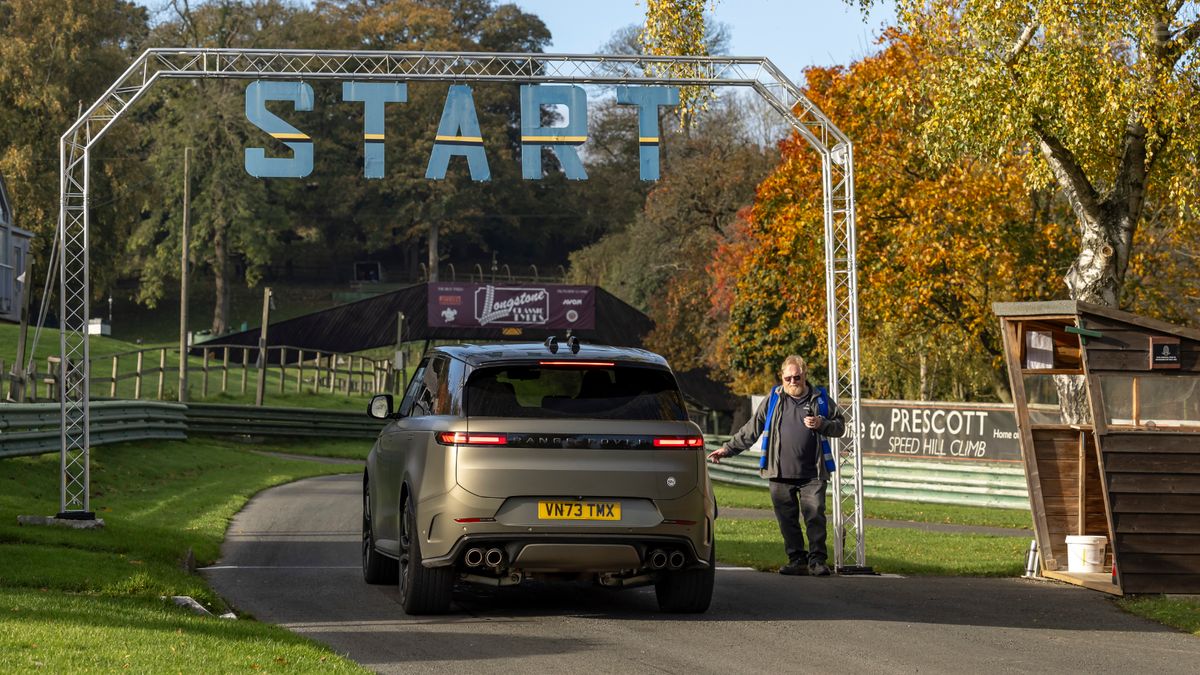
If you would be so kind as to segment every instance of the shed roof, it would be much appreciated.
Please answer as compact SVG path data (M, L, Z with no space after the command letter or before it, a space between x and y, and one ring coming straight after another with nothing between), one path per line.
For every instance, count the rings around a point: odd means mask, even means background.
M1152 330L1193 340L1200 340L1200 329L1177 325L1125 311L1087 302L1074 300L1009 303L993 303L993 312L999 317L1028 317L1037 316L1042 317L1055 316L1086 315L1090 314L1120 321Z

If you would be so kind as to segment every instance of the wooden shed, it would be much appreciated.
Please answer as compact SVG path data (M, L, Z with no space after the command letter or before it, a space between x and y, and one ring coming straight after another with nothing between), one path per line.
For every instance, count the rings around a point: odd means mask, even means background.
M1000 320L1043 575L1111 593L1200 593L1200 331L1077 300L1027 303L997 303L992 307ZM1099 535L1108 537L1104 573L1072 573L1067 570L1067 535ZM1028 406L1038 403L1058 403L1064 412L1062 424L1031 424ZM1069 399L1082 405L1062 405L1058 394L1074 388L1081 393Z

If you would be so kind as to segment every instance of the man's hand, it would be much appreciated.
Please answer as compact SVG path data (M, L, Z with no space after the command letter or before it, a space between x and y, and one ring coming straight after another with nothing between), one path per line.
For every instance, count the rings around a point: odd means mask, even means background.
M804 418L804 423L807 428L812 429L817 429L819 425L822 418L818 416L808 416Z
M720 463L720 459L728 457L732 455L732 453L724 448L722 448L713 452L708 455L708 460L716 464Z

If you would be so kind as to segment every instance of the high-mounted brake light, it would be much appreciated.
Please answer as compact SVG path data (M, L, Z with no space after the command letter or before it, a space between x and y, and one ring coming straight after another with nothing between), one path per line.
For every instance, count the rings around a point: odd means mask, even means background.
M505 445L508 437L504 434L469 434L462 432L444 432L438 434L438 442L445 445L461 444L472 445Z
M677 448L692 447L702 447L704 443L703 437L660 437L654 439L653 443L655 447Z
M538 365L547 366L574 366L597 367L610 367L614 365L614 362L597 362L575 361L541 361Z

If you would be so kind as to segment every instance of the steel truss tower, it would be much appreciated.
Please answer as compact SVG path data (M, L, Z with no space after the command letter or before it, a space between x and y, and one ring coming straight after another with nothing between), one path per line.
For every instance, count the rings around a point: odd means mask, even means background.
M830 391L847 412L847 437L834 440L836 453L834 528L835 567L848 572L865 564L863 525L855 214L852 146L850 140L768 59L757 57L649 57L645 56L221 49L150 49L144 53L60 138L61 211L59 220L61 352L63 374L61 508L64 517L87 517L89 505L88 434L90 375L87 340L89 288L88 265L90 152L104 135L159 79L221 78L267 80L312 80L546 84L710 86L751 88L779 112L822 158Z

